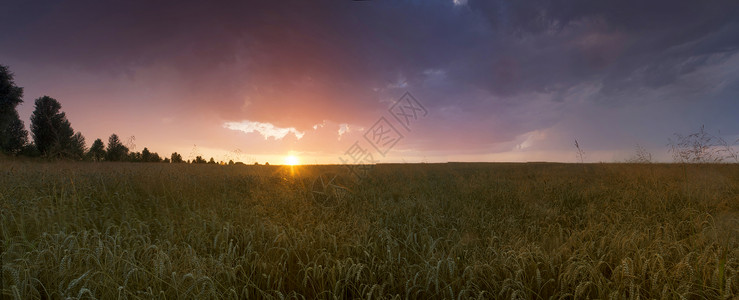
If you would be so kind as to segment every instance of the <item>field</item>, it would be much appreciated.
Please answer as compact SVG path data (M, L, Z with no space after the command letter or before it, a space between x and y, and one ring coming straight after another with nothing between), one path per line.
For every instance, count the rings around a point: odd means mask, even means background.
M233 166L139 163L91 163L0 161L0 207L3 298L168 298L279 298L399 298L600 299L730 299L739 297L739 165L617 164L425 164L376 166L367 179L355 183L340 174L344 188L327 188L327 197L316 197L314 180L323 173L344 174L341 166Z

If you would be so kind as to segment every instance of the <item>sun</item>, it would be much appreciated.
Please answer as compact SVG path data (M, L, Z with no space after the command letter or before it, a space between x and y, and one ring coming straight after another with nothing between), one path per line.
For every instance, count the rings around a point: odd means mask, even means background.
M293 155L289 155L285 157L285 164L288 165L292 166L300 164L299 163L299 158Z

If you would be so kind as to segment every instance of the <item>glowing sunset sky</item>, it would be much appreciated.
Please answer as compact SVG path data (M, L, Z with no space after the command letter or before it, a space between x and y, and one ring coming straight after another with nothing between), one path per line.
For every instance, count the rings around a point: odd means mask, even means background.
M303 163L335 163L357 140L366 144L364 134L382 117L397 123L387 108L409 91L428 112L406 129L394 123L403 136L384 156L374 156L382 162L509 161L576 161L573 139L577 139L591 161L615 161L630 158L638 142L660 160L669 161L666 145L671 134L695 132L701 125L733 142L739 136L739 1L662 0L492 1L241 1L217 4L179 1L4 1L0 13L0 64L8 65L26 94L18 112L28 127L34 99L46 94L59 100L75 130L82 132L89 144L116 132L124 141L133 135L139 152L144 146L166 157L175 150L187 159L196 154L226 160L281 162L287 154L298 156Z

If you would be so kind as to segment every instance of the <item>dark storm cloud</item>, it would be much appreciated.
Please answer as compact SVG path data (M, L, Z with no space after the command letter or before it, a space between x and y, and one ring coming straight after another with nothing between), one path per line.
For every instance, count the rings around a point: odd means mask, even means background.
M306 77L351 85L382 85L400 73L413 83L428 69L451 69L450 78L474 83L498 95L509 95L534 89L544 90L572 85L591 76L605 76L609 84L615 85L638 72L648 86L660 86L704 63L706 55L735 52L739 43L736 1L472 1L466 6L454 6L452 1L381 1L361 3L346 1L321 2L289 1L212 3L151 1L102 2L98 1L56 1L45 4L23 1L10 3L2 22L3 28L9 28L0 42L6 54L47 62L65 62L96 70L125 71L133 67L167 61L196 77L207 76L207 70L242 59L248 61L245 72L256 71L271 82L294 82Z
M527 89L533 88L540 89L559 84L568 86L591 76L601 76L607 91L621 88L626 84L633 87L633 82L641 82L648 87L657 87L671 83L679 76L692 71L707 61L706 55L734 54L739 44L739 2L733 1L579 1L535 1L470 1L469 6L484 15L491 27L516 36L508 42L521 45L519 54L505 59L491 58L487 63L491 66L501 65L498 69L506 70L500 77L514 81L512 85ZM540 76L549 73L558 76ZM527 63L537 67L528 68Z
M158 64L170 65L181 72L190 86L196 86L199 91L207 90L210 98L220 98L219 103L240 106L242 100L236 91L275 101L289 109L281 115L286 118L297 119L289 110L301 101L300 96L314 98L316 110L336 106L348 110L360 108L373 97L366 92L388 85L401 74L411 80L419 76L425 69L442 67L469 44L472 24L463 17L471 13L454 9L451 2L414 4L330 2L241 2L211 4L176 2L127 1L118 3L92 1L88 2L54 2L48 6L24 2L12 3L1 25L11 30L0 40L0 54L46 63L67 64L96 72L131 73L135 68ZM238 70L227 70L232 66L238 66ZM254 99L254 103L267 100Z
M240 56L271 70L269 77L285 80L310 72L316 72L335 79L342 78L346 80L365 79L367 73L386 72L393 73L403 69L416 70L436 65L450 55L448 49L464 47L459 26L463 22L448 12L452 4L405 5L371 4L336 2L308 3L304 1L247 3L240 1L228 4L163 3L146 1L113 3L87 2L56 2L49 7L36 8L27 2L16 3L8 9L9 18L3 18L3 28L11 28L2 39L6 54L29 57L48 62L66 62L94 69L116 70L168 60L196 70L233 62Z
M235 121L246 119L305 130L325 120L364 126L383 111L379 101L392 100L406 90L415 91L438 119L426 129L428 136L440 132L456 138L478 141L484 148L496 142L511 141L522 133L549 127L563 117L566 102L581 96L586 102L607 103L626 101L624 95L636 90L665 88L701 68L723 63L739 50L739 3L732 0L706 1L587 1L493 1L471 0L459 6L450 1L237 1L213 3L201 1L13 1L5 4L0 21L0 61L7 57L18 61L69 66L86 72L112 74L123 80L138 77L138 70L153 67L171 68L177 73L180 92L173 105L206 105L225 119ZM494 133L475 129L497 127ZM654 101L649 98L634 98L630 101Z

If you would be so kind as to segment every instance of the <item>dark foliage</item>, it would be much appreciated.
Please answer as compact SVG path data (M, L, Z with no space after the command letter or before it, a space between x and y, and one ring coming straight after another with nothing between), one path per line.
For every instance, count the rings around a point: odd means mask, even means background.
M182 163L183 161L182 156L176 152L175 152L171 154L171 162L174 163Z
M111 161L122 161L126 159L128 155L129 149L121 143L120 139L116 134L112 134L109 138L108 145L106 151L106 160Z
M38 98L35 102L35 109L31 117L31 130L34 142L40 153L48 157L60 157L81 159L85 151L85 144L84 137L79 133L75 133L64 113L60 111L61 107L60 103L56 99L46 96Z
M22 104L23 88L16 86L13 79L13 75L6 66L0 65L0 152L11 153L19 153L24 147L28 140L28 133L25 129L23 122L21 121L16 109L21 102Z
M96 161L101 161L105 159L106 154L104 145L101 139L97 138L93 143L88 152L88 156L91 160Z

